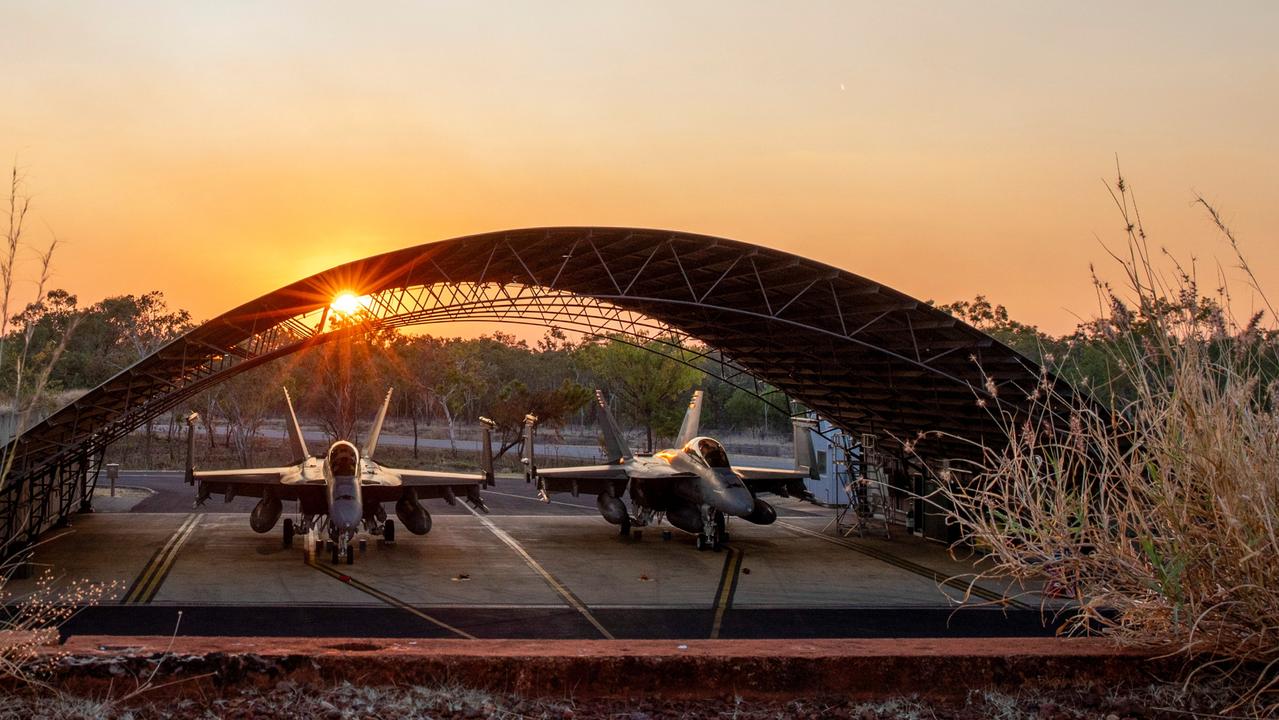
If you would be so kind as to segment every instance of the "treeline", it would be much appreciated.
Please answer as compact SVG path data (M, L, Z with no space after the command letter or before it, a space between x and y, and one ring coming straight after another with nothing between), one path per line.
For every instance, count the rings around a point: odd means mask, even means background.
M594 423L594 388L602 388L621 424L644 431L638 449L651 449L675 435L692 389L700 387L706 392L703 415L704 427L733 431L757 430L782 436L789 431L789 417L753 395L660 353L659 341L650 341L648 349L614 339L571 340L552 328L534 345L501 332L470 339L369 331L349 341L324 343L236 377L204 393L197 407L211 439L219 425L248 462L253 441L266 421L286 414L281 388L287 388L301 417L321 425L331 438L353 438L369 424L390 387L394 389L388 418L414 437L414 453L423 426L444 426L453 442L464 428L473 428L482 415L497 423L498 456L517 446L525 414L535 414L543 431ZM786 399L777 392L769 400L786 408Z
M1192 278L1182 277L1182 290L1134 306L1099 282L1100 298L1107 307L1099 318L1078 324L1073 331L1056 336L1010 318L1006 308L979 295L973 300L952 303L939 308L972 325L1040 364L1074 387L1085 391L1107 407L1123 409L1139 397L1137 382L1166 383L1170 369L1151 362L1152 349L1162 342L1180 342L1192 336L1202 341L1206 351L1224 362L1254 369L1264 385L1279 381L1279 331L1266 327L1265 311L1258 311L1241 321L1216 297L1199 294ZM1145 374L1131 372L1134 367L1145 367ZM1259 396L1266 388L1258 386Z
M188 410L199 411L207 439L231 445L244 462L252 462L254 443L269 420L285 415L282 388L287 388L304 423L319 423L332 438L351 438L371 420L389 387L395 390L389 418L410 428L415 438L423 425L445 426L453 439L461 427L473 427L482 415L497 421L503 451L515 445L524 414L532 412L546 429L594 423L593 389L602 387L621 423L643 431L642 444L650 448L675 434L692 388L705 389L703 426L723 431L756 431L780 435L790 432L788 417L760 398L662 354L658 339L647 349L613 339L571 339L554 327L533 345L501 331L478 338L441 338L365 329L349 341L322 343L221 383L146 427L147 456L153 431L172 439ZM31 422L120 372L193 326L188 312L169 308L161 292L113 297L84 308L65 290L54 290L12 317L3 339L6 356L55 357ZM774 406L788 407L785 396L764 386L763 391ZM12 380L0 389L11 399L15 393ZM719 361L712 357L702 361L708 369Z
M236 377L209 390L146 428L147 447L154 430L173 437L187 411L198 410L208 439L233 447L243 462L252 462L254 442L271 419L284 417L283 388L288 388L305 423L319 423L332 438L351 438L370 421L388 388L394 388L390 419L417 437L423 426L445 427L451 439L486 415L498 423L503 452L516 444L523 416L531 411L546 429L594 423L593 388L604 389L620 423L644 432L637 445L653 448L675 434L691 389L705 389L703 427L720 432L759 432L783 436L790 431L787 416L776 408L790 406L782 394L764 387L773 408L752 394L662 354L658 339L641 348L622 339L574 339L553 328L533 344L499 331L471 340L366 329L350 341L323 343ZM1006 309L981 297L940 307L1042 364L1103 402L1119 407L1134 393L1131 373L1121 372L1127 360L1144 352L1139 342L1146 328L1164 327L1166 318L1189 316L1216 334L1215 352L1254 356L1265 378L1278 378L1275 331L1262 329L1260 314L1240 325L1214 300L1187 292L1178 304L1131 308L1114 296L1105 319L1081 324L1072 332L1057 337L1011 319ZM42 404L32 412L33 421L111 377L191 327L190 313L169 308L161 292L113 297L84 308L65 290L54 290L8 319L0 361L11 370L20 358L32 366L55 356L41 394L17 393ZM13 404L15 372L0 373L0 390ZM700 360L706 371L719 363L714 356Z

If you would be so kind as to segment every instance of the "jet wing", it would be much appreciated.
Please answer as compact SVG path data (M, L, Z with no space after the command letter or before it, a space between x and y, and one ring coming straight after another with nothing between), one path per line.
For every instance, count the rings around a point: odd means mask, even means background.
M795 496L807 500L811 495L803 481L811 476L808 468L794 468L788 469L776 468L743 467L734 465L733 469L753 493L766 492L786 497Z
M538 489L547 494L570 493L575 497L582 493L594 495L609 491L616 497L622 497L629 479L628 473L623 465L617 464L577 466L537 469Z
M325 504L325 484L321 482L308 482L302 479L297 467L288 467L197 471L191 473L198 486L198 497L200 502L214 495L225 495L262 498L269 490L280 500L298 500L309 506L314 501Z
M422 470L416 470L381 467L375 481L362 483L361 490L366 500L374 502L390 502L399 500L409 488L418 499L443 499L453 505L459 495L480 507L484 507L479 492L485 480L483 474Z

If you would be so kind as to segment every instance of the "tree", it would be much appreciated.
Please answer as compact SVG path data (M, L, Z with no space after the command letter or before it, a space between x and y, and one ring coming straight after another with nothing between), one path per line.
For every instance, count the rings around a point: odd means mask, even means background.
M603 340L584 344L578 350L578 358L600 384L610 391L614 406L620 408L622 416L645 428L647 450L652 452L657 436L672 437L677 431L689 393L702 375L699 371L668 356L664 351L669 345L655 338L637 346L618 335Z
M504 386L497 403L492 406L488 415L496 424L502 444L494 456L495 461L521 441L524 416L530 413L536 416L540 427L559 428L570 418L590 401L592 394L589 389L565 377L560 386L552 388L530 389L521 380L512 380Z
M371 416L374 410L382 401L391 375L389 358L396 332L357 317L346 319L330 318L342 335L303 351L294 368L294 373L302 378L296 396L302 409L320 421L331 440L354 440L358 418Z
M222 383L217 402L227 423L227 433L242 465L250 468L254 463L254 443L268 414L278 405L280 395L278 389L282 373L280 368L268 366L242 373Z

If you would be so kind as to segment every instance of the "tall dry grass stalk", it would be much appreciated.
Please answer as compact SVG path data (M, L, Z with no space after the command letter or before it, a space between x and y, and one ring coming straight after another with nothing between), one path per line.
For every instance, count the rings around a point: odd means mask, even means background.
M946 483L942 493L951 504L964 541L989 550L989 573L1035 583L1047 580L1072 598L1080 612L1068 620L1068 630L1098 632L1125 645L1183 653L1191 660L1191 679L1213 668L1247 680L1235 710L1279 715L1279 404L1279 336L1259 313L1241 324L1234 319L1224 281L1213 294L1201 294L1194 267L1153 258L1130 190L1121 175L1111 191L1126 225L1127 247L1114 255L1126 278L1121 291L1097 281L1102 310L1090 340L1105 349L1112 382L1090 390L1098 402L1069 401L1045 372L1030 399L1030 416L1002 416L1009 444L998 451L987 450L971 481ZM1204 202L1267 309L1269 305L1222 218ZM1070 357L1057 363L1067 373Z

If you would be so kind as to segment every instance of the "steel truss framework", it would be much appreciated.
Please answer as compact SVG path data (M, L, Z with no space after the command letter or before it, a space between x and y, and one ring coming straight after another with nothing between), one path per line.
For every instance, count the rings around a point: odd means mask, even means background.
M779 251L725 239L666 231L620 228L541 228L477 235L423 245L355 261L299 281L210 320L163 347L22 434L5 449L14 455L14 469L0 493L0 530L7 548L22 547L90 501L104 447L205 389L249 369L317 343L341 338L359 323L344 322L329 305L341 291L364 296L358 322L393 328L466 320L540 325L595 335L619 335L639 345L656 338L665 354L703 368L711 357L717 376L752 391L762 379L849 432L877 434L888 443L915 442L923 432L931 435L919 447L929 453L972 454L975 445L1003 439L1001 418L1017 414L1041 378L1038 366L983 333L926 304L852 273Z

